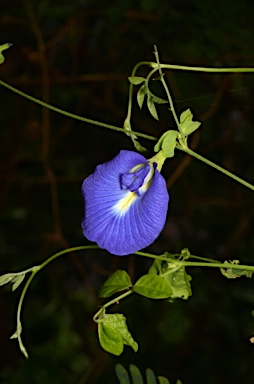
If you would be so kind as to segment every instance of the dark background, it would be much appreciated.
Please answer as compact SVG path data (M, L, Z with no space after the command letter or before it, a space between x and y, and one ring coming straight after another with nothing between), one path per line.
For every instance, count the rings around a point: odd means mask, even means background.
M216 270L192 268L187 271L192 275L193 296L186 302L153 301L140 297L130 297L111 310L127 315L129 328L140 346L136 355L128 346L121 357L116 358L101 350L92 317L101 304L97 297L98 289L108 275L118 268L125 268L134 280L147 271L150 261L140 257L114 257L104 251L87 251L61 257L37 276L29 290L23 314L23 336L31 358L27 361L23 358L15 341L8 340L15 329L15 313L20 290L12 293L9 286L0 290L0 382L7 384L52 384L117 383L114 368L118 361L126 367L133 362L143 371L147 367L175 382L178 377L184 383L254 383L254 348L249 341L254 331L254 320L251 313L254 306L254 285L251 279L228 280ZM126 116L128 88L127 78L138 61L153 60L153 44L158 46L163 63L206 66L254 66L252 1L152 0L118 1L80 0L67 1L27 0L1 0L0 28L1 44L11 42L14 46L5 52L6 60L0 67L0 79L37 98L74 113L121 127ZM96 165L112 158L121 149L133 149L130 139L123 134L82 123L49 111L1 87L0 192L1 225L0 232L1 273L21 270L40 263L55 252L69 246L89 244L82 235L80 224L83 213L83 203L80 188L83 179L91 173ZM178 152L163 168L171 197L167 223L159 238L148 250L155 253L178 252L187 246L193 254L220 259L240 259L242 263L252 264L254 259L252 192L203 164ZM208 74L174 71L165 71L179 113L189 107L203 126L191 139L191 148L248 180L253 181L254 99L254 74ZM141 112L134 100L132 129L158 137L173 124L166 106L158 106L160 119L157 123L144 108ZM148 156L152 156L153 142L140 140L148 149ZM146 76L148 69L143 66L138 74ZM164 96L160 88L157 94Z

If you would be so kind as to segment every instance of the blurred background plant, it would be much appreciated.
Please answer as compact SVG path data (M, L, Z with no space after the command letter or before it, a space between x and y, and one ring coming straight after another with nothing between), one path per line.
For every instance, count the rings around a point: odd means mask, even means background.
M23 316L24 335L31 357L27 362L9 337L15 329L15 309L17 293L11 294L9 287L0 290L0 372L1 382L6 384L109 383L117 382L114 370L115 363L135 364L142 370L148 367L173 381L179 378L185 383L206 384L244 381L252 384L254 380L253 366L254 350L248 339L254 332L253 308L254 304L253 281L248 279L227 280L217 271L192 269L193 296L186 302L151 301L137 296L120 303L121 311L127 315L129 328L141 345L137 354L128 349L118 359L101 350L92 317L101 303L97 297L98 289L109 274L118 268L124 268L135 280L147 270L151 262L134 256L119 258L102 251L93 251L65 256L52 264L36 278L31 287ZM128 88L127 78L138 61L153 60L153 44L158 46L162 63L208 66L254 66L252 1L228 2L173 0L100 1L96 0L51 1L43 0L2 0L1 5L0 27L1 45L8 41L14 45L5 54L7 59L0 67L0 79L40 99L71 112L121 127L126 116ZM96 165L112 158L122 148L133 149L130 139L122 134L75 121L42 108L0 87L1 115L0 209L1 213L0 246L1 257L0 274L24 269L41 262L51 254L69 245L88 244L82 235L80 224L83 213L83 202L80 190L83 179L91 173ZM155 253L176 252L187 245L192 253L220 259L240 259L242 263L252 264L254 260L253 223L253 199L250 191L184 154L178 154L165 165L163 172L170 190L171 200L167 223L160 237L148 250ZM253 152L254 78L252 74L217 75L166 71L166 75L179 113L189 107L203 124L201 129L192 136L191 147L251 182L254 174ZM164 105L158 107L160 121L156 122L145 109L140 111L135 101L132 129L158 137L174 123ZM154 143L141 140L151 154ZM162 98L164 93L155 86L155 90ZM140 70L140 76L147 74L145 67Z

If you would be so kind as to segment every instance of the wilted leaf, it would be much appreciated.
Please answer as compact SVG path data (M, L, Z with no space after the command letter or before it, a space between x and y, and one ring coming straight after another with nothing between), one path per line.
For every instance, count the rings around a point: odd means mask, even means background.
M129 346L132 347L136 353L138 349L138 345L134 340L131 334L128 329L125 316L121 314L107 314L102 320L103 324L106 325L110 326L112 328L117 330L120 334L122 338L124 344Z
M98 330L99 340L101 345L104 350L108 352L117 356L118 356L123 352L124 344L123 339L119 331L115 328L107 324L106 324L102 321L101 320L98 324Z

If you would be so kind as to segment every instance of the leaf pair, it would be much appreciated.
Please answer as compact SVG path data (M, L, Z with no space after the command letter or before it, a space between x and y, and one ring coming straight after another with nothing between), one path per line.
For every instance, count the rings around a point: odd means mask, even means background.
M132 85L138 85L144 83L140 88L137 94L137 101L140 108L141 110L143 105L146 94L147 96L147 105L148 109L153 117L157 120L159 120L159 119L155 104L161 104L168 103L168 101L158 97L152 93L150 91L146 83L146 79L142 77L134 76L128 78Z
M116 374L120 384L170 384L170 383L168 379L162 376L158 376L157 379L152 369L147 368L146 371L146 381L144 382L142 375L138 367L133 364L132 363L129 367L130 373L130 377L126 369L121 364L117 364L115 368ZM181 384L180 379L179 381L178 379L176 384Z
M12 289L12 291L15 291L19 286L21 284L25 277L25 273L21 272L17 273L10 273L0 276L0 286L10 283L12 283L13 284Z

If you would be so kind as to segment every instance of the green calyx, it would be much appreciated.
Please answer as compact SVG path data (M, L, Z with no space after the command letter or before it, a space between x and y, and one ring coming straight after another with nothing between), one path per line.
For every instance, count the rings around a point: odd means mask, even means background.
M157 162L157 169L160 173L162 168L162 167L167 157L165 156L164 155L162 150L160 151L154 156L147 161L151 164L155 162L156 164Z

